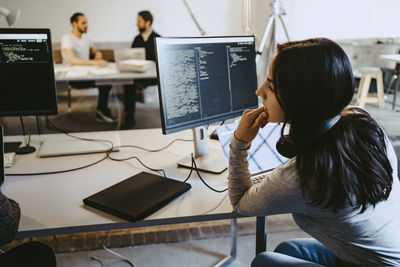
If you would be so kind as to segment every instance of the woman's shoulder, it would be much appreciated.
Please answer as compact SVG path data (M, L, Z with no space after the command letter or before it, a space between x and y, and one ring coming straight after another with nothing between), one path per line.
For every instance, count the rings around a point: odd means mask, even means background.
M276 176L288 185L290 184L294 188L301 188L301 185L299 176L296 167L296 157L294 157L286 162L286 163L282 164L275 168L272 172L272 176Z

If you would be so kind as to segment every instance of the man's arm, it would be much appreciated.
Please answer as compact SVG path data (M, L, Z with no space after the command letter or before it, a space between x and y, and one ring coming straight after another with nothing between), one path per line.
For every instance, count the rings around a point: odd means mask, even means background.
M68 61L71 65L94 65L98 66L103 67L107 66L108 62L100 58L101 59L96 59L96 57L92 60L81 59L76 57L72 49L68 48L64 48L64 52L66 57L67 57Z
M103 59L103 55L102 55L101 51L97 50L92 47L90 47L90 54L94 55L94 59L97 60Z

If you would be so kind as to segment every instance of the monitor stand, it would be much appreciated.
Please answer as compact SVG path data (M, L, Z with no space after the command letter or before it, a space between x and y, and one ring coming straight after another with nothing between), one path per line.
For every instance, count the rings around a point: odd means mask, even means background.
M32 153L36 151L36 148L32 146L27 145L21 146L19 146L23 143L19 141L15 142L6 142L4 143L4 147L5 153L11 152L15 152L17 154L28 154Z
M17 142L4 142L4 151L5 153L12 152L16 152L16 151L20 146L23 143L19 141L15 141Z
M209 150L208 143L208 139L207 130L204 126L200 126L193 129L194 144L194 156L198 171L199 170L216 174L220 174L227 169L227 165L224 157L222 152L215 151L212 149ZM185 158L178 162L178 167L192 168L192 160L190 156Z

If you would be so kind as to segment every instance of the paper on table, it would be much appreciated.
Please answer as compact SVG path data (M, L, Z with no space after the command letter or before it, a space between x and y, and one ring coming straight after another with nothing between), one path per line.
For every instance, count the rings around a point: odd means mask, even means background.
M119 63L118 66L119 70L121 71L125 71L130 72L128 71L135 72L145 72L146 70L151 68L154 63L154 62L149 60L131 59L127 59L129 60L124 60Z
M63 66L61 67L56 67L55 70L55 75L67 78L69 78L84 77L88 75L90 69L96 68L92 66Z
M84 77L88 75L89 71L84 69L76 69L74 70L67 70L65 74L65 77L68 78Z
M59 67L55 68L55 75L57 76L61 76L66 78L70 78L85 77L89 75L101 75L114 74L118 73L118 70L114 67L116 66L104 67L104 68L93 66L65 66L63 67Z
M119 71L117 69L105 67L106 68L97 68L89 70L89 74L95 75L99 75L114 74L119 73Z

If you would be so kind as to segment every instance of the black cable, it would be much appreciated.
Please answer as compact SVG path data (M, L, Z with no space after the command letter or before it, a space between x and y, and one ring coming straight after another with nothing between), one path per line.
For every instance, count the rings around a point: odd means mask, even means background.
M20 117L21 128L22 126L23 137L27 147L30 145L30 135L29 133L28 140L27 142L26 139L26 133L23 120L22 116L18 116Z
M191 176L193 169L195 170L198 176L203 183L204 184L211 190L218 193L222 193L228 190L228 188L227 188L223 190L218 190L213 188L207 184L201 176L197 167L194 157L193 158L193 153L191 153L191 163L190 172L186 179L182 182L187 182Z
M165 146L159 149L155 149L153 150L133 145L127 145L115 146L110 140L96 139L84 138L76 136L70 134L65 130L59 128L52 123L46 115L46 121L56 130L70 137L85 141L102 142L106 142L111 144L111 148L104 153L106 153L105 157L99 160L87 165L70 169L58 171L36 173L10 174L5 174L8 176L26 176L43 175L64 173L79 170L93 166L103 161L107 158L114 161L126 161L131 159L135 159L144 167L152 171L158 172L162 172L164 177L166 178L166 174L164 169L158 169L152 168L143 163L140 159L136 156L120 159L114 158L110 156L111 152L115 149L126 147L142 149L142 150L150 152L159 152L167 148L177 141L190 142L194 140L186 139L175 139ZM219 193L226 192L227 188L223 190L218 190L213 188L206 183L200 174L193 156L191 153L192 162L189 174L183 182L187 182L191 176L194 168L198 176L205 185L210 189L215 192ZM38 125L38 119L37 122L38 131L40 134L40 128ZM23 125L22 117L20 117L22 124ZM24 136L25 134L25 130L23 126ZM224 121L219 125L221 126L225 121ZM29 138L30 141L30 135Z
M25 173L17 174L19 173L9 174L4 174L7 176L28 176L43 175L56 174L70 172L74 171L79 170L93 166L108 158L106 155L105 157L97 161L87 165L70 169L63 170L57 171L48 172L34 173Z
M222 190L218 190L213 188L207 184L203 178L201 176L197 167L197 165L193 156L193 154L191 155L192 159L192 164L194 164L195 170L198 176L203 183L211 190L218 193L222 193L228 190L228 188Z
M20 118L21 125L23 133L24 139L26 134L24 125L23 121L22 116L19 116Z
M103 139L99 139L85 138L73 135L67 132L66 130L59 128L56 126L46 117L46 118L48 122L55 130L60 132L68 136L79 140L95 142L105 142L111 144L111 148L109 149L113 150L115 149L114 145L112 141Z
M170 143L163 147L159 149L153 149L155 150L144 148L139 146L133 145L124 145L113 147L116 148L135 148L143 150L149 152L159 152L166 149L167 148L177 141L187 142L191 142L194 140L190 139L174 139L174 140L170 142Z
M225 122L225 120L223 120L217 128L208 135L209 138L216 132L218 128L222 126Z
M192 172L193 172L193 168L194 164L192 160L189 174L185 180L182 182L187 182L191 176ZM193 152L191 155L192 159L193 159Z
M29 132L28 136L28 140L26 146L29 146L30 145L31 135Z
M94 141L107 142L111 144L111 148L107 151L106 152L106 156L102 160L109 158L110 160L117 161L126 161L131 159L135 159L144 167L149 170L157 172L162 172L164 177L166 177L166 175L165 170L152 168L143 163L138 157L134 156L128 158L120 159L114 158L110 156L111 152L115 150L116 149L124 147L134 147L145 150L146 151L153 152L157 152L162 150L165 149L171 145L176 141L190 141L192 140L180 139L176 139L174 140L166 146L160 149L156 150L150 150L136 146L114 146L112 142L108 140L96 139L92 139L79 137L68 133L66 130L61 129L56 126L47 118L46 118L51 126L56 129L56 130L65 134L68 136L81 140L88 141Z
M137 156L133 156L126 158L120 159L114 158L109 156L110 153L108 153L107 156L110 160L122 162L122 161L126 161L131 159L135 159L144 167L152 171L161 172L163 173L164 178L166 178L166 174L164 169L158 169L152 168L144 164Z
M106 151L106 155L101 159L87 165L82 166L74 168L57 171L46 172L32 173L22 173L6 174L6 176L30 176L43 175L56 174L70 172L74 171L79 170L93 166L103 161L108 158L110 153L114 150L114 146L112 142L108 140L96 139L83 138L69 134L69 133L57 127L46 117L47 120L53 128L54 128L58 131L63 133L70 137L85 141L102 142L106 142L111 144L111 148ZM30 140L30 135L29 138L28 143Z
M38 116L35 116L36 120L36 125L39 137L40 137L41 133L39 122Z

